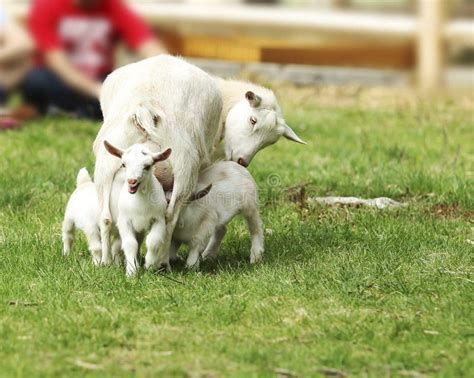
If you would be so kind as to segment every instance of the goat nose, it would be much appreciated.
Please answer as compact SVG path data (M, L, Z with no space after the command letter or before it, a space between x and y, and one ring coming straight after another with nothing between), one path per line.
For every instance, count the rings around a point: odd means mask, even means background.
M239 158L237 161L238 164L242 166L247 167L248 165L248 164L243 158Z
M136 179L129 179L127 180L128 184L133 185L134 185L138 182L137 181Z

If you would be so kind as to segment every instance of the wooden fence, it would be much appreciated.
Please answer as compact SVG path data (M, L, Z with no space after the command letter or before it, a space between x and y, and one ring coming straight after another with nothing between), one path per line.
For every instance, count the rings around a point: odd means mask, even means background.
M191 3L177 4L131 1L133 7L156 27L171 51L185 56L224 59L228 60L343 66L412 69L416 71L419 85L422 90L429 91L440 86L447 45L453 44L474 47L474 21L470 19L447 20L445 7L448 0L418 0L418 14L414 16L402 16L331 10L306 9L300 10L280 7L231 5L206 5ZM16 2L9 2L9 7L12 12L20 16L26 12L26 5Z

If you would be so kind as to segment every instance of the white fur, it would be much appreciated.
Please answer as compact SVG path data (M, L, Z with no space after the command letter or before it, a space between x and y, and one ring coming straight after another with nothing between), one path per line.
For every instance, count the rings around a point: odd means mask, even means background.
M152 166L159 160L162 154L152 154L144 145L136 144L128 148L120 158L125 169L125 179L119 197L117 206L118 210L117 225L126 262L126 272L128 276L133 276L138 270L138 255L143 238L147 234L146 240L147 252L145 258L145 268L155 267L159 259L158 251L165 237L166 231L165 217L167 204L163 188L153 174Z
M82 168L79 172L76 181L76 189L72 194L68 202L62 227L63 251L63 255L68 256L71 250L74 238L75 229L77 228L84 232L87 239L89 248L94 264L99 265L101 257L101 243L99 226L97 222L98 218L98 209L97 198L95 188L86 169Z
M300 143L305 144L286 123L273 91L254 84L240 81L216 79L223 98L223 108L221 130L218 135L224 142L225 159L237 162L245 166L249 164L257 152L272 144L276 143L282 136L290 140ZM253 93L257 100L255 104L245 97L248 92ZM254 126L251 122L251 116L256 122Z
M184 201L196 185L198 173L203 165L208 161L217 130L222 104L220 93L214 80L203 71L181 59L165 55L155 57L122 67L112 73L105 81L101 95L101 104L104 116L104 123L94 143L94 151L96 155L95 180L98 191L101 223L102 251L102 264L109 264L111 260L108 243L112 221L109 206L111 187L114 175L120 164L106 153L103 143L105 139L120 148L126 148L135 143L143 142L145 138L141 128L151 140L165 147L171 147L173 151L170 160L174 176L173 194L167 212L167 226L166 237L159 249L159 263L169 267L169 248L171 237Z
M82 168L77 175L76 188L70 197L66 209L62 229L63 249L63 253L66 257L71 251L76 227L85 234L90 252L92 256L93 264L98 265L101 260L101 242L99 224L99 212L97 194L95 186L86 168ZM118 203L118 195L122 186L124 178L117 175L114 183L112 199L112 203ZM112 248L112 254L118 258L120 252L121 244L117 232L113 232L115 239ZM116 216L118 211L115 204L113 207L112 213Z
M238 164L229 161L216 163L205 169L199 176L198 187L203 188L212 183L212 187L208 195L188 204L181 213L178 223L174 231L171 254L174 258L180 243L187 243L190 249L186 264L188 268L198 268L200 254L204 258L213 258L217 256L221 242L225 235L227 225L237 214L241 213L247 222L252 242L250 258L252 264L262 259L264 248L264 239L263 230L258 208L258 197L256 184L249 172Z

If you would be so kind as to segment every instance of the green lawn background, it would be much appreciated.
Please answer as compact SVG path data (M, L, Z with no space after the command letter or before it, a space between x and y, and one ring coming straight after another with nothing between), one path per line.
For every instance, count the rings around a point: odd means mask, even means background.
M250 241L243 221L233 221L216 264L205 264L198 274L177 270L167 276L144 273L130 281L119 268L93 268L84 239L80 236L70 259L61 257L60 227L65 204L74 187L76 173L83 165L94 171L91 145L99 126L95 123L58 118L29 122L22 131L0 133L0 353L0 376L238 376L274 376L277 368L299 376L320 376L331 373L328 368L353 376L473 376L473 244L473 198L474 126L472 108L461 107L453 100L413 106L299 105L282 102L288 123L309 143L304 147L284 140L260 153L249 168L259 185L266 239L265 262L255 267L248 265ZM387 196L408 204L405 208L383 211L364 208L326 207L289 200L286 189L306 182L306 196L323 195Z

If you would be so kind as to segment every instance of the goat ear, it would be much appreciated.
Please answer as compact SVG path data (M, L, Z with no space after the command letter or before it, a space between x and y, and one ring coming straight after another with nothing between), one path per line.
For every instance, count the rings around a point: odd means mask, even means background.
M106 150L111 154L119 158L121 158L123 154L123 151L109 143L109 142L105 140L104 143Z
M209 184L207 187L202 190L199 191L192 194L189 198L189 202L191 202L202 198L206 196L210 191L212 187L212 184Z
M169 148L164 151L160 153L153 154L153 162L156 163L160 161L166 160L170 155L173 149Z
M251 106L255 108L259 106L260 106L262 100L261 97L256 94L252 91L247 91L245 95L245 97Z
M285 124L284 127L284 131L283 135L285 138L298 143L302 144L306 144L306 142L305 142L299 137L297 135L289 126Z

